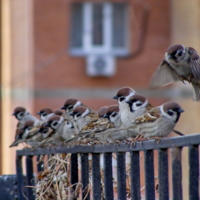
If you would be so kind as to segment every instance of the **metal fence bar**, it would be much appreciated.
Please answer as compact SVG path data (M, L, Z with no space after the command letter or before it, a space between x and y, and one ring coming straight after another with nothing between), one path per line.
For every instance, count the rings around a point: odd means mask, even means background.
M71 154L71 159L70 166L71 178L70 176L71 180L71 184L73 184L71 185L78 183L78 154ZM73 188L75 191L76 186L77 185L74 185Z
M26 149L20 150L17 151L17 155L38 155L43 154L66 153L101 153L124 152L137 151L152 150L162 148L172 148L178 146L200 145L200 134L193 134L182 137L181 136L177 137L165 138L160 141L159 144L154 140L143 141L143 143L141 146L140 142L136 142L135 146L133 148L129 145L124 144L114 145L108 145L110 144L103 145L87 146L81 145L58 147L38 148L34 150L30 149Z
M182 188L182 172L181 155L182 147L176 147L172 149L172 186L173 196L173 200L181 200L183 199Z
M131 198L132 200L136 200L141 199L140 188L140 168L139 155L139 151L131 151L130 155L131 159L130 167L131 183Z
M194 145L189 147L189 200L195 200L199 199L199 154L198 145Z
M100 167L100 154L96 153L93 153L92 156L92 174L93 190L93 199L97 200L101 200L101 184Z
M17 178L18 194L18 198L21 200L25 200L24 195L23 197L23 193L22 190L23 192L24 182L23 174L22 161L22 156L16 156L16 166Z
M114 200L113 189L113 181L112 164L112 153L104 153L104 182L105 196L105 200Z
M153 150L148 150L144 152L145 158L145 196L146 196L145 200L155 200L155 194L154 177L154 159Z
M33 171L33 167L32 156L26 156L26 185L31 186L35 184L33 184L34 182ZM27 194L28 195L26 195L29 200L34 200L35 198L33 191L33 188L28 187L26 188Z
M37 168L37 172L43 171L44 169L44 163L43 162L39 162L40 158L40 155L38 155L37 158L37 163L38 161Z
M90 195L87 191L89 183L89 168L88 155L87 153L83 153L82 155L81 153L81 174L82 186L83 184L82 188L82 192L83 190L82 194L83 195L82 198L83 200L86 195L88 196L84 199L86 200L89 200L90 199Z
M168 172L168 149L159 149L158 154L159 152L159 177L158 175L159 181L159 199L164 200L169 200L169 189Z
M117 188L118 196L118 200L126 200L126 172L125 157L125 153L123 152L118 152L117 155Z

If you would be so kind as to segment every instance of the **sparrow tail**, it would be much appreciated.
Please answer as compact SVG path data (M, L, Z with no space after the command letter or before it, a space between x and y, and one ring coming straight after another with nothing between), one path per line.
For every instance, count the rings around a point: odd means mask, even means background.
M195 94L194 97L196 101L200 101L200 85L198 84L193 84L195 83L192 84L194 91Z
M184 134L174 129L173 132L177 134L177 135L184 136Z

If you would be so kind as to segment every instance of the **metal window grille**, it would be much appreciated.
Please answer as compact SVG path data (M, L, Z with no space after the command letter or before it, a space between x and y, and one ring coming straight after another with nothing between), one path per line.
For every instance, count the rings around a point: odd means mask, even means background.
M33 156L54 154L61 153L71 153L71 183L73 184L78 181L78 156L80 156L81 164L81 176L83 189L86 187L89 181L89 173L88 154L92 154L92 168L93 186L92 191L93 199L100 200L101 198L100 167L100 155L103 154L104 158L104 176L105 200L113 200L114 198L113 192L112 167L112 154L116 152L117 158L117 186L118 200L126 200L126 174L125 170L126 162L125 156L128 151L130 155L131 199L136 200L141 199L140 186L140 177L143 172L145 176L145 200L155 200L154 161L154 150L158 151L158 160L159 200L169 200L169 179L171 178L172 184L172 196L174 200L183 200L182 181L182 148L187 146L189 154L188 153L189 179L189 197L184 197L184 199L195 200L199 200L199 154L200 134L195 134L182 137L165 138L159 142L152 140L142 142L144 143L137 142L134 148L125 144L114 145L110 145L80 146L82 145L48 148L39 148L32 151L31 149L17 150L16 161L18 192L19 199L24 200L22 190L24 185L23 180L22 157L26 155L26 185L31 185L31 181L33 178L33 162L32 160ZM167 149L171 149L171 161L172 177L169 178L168 168L169 161L168 157L170 151ZM140 152L144 152L144 171L140 171ZM26 193L29 200L34 199L32 188L26 188ZM42 170L41 165L38 165L38 171ZM86 199L90 199L89 195Z

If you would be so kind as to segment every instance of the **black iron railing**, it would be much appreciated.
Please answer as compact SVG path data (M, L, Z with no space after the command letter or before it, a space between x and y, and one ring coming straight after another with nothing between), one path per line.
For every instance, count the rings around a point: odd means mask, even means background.
M181 137L166 138L161 140L159 142L154 140L144 141L141 145L141 142L137 142L134 147L125 144L111 145L106 145L84 146L80 145L76 146L54 147L50 148L38 148L33 151L30 149L18 150L17 153L16 159L18 190L18 196L20 200L24 200L22 189L24 186L22 168L22 157L26 155L26 185L31 185L33 177L33 156L46 155L62 153L71 153L71 184L78 183L78 156L80 156L81 164L81 177L83 190L86 188L89 182L89 168L88 155L92 154L92 199L97 200L101 200L101 190L100 167L100 154L103 154L104 160L104 195L106 200L114 200L112 160L112 154L116 152L117 162L117 200L126 200L126 153L130 152L130 169L131 191L131 200L137 200L141 199L140 177L141 173L144 173L145 179L145 200L155 200L156 198L155 192L154 159L154 150L158 150L158 184L159 200L169 200L169 177L168 160L169 153L168 149L172 150L171 164L172 166L172 199L177 200L187 199L192 200L199 200L199 154L200 134L195 134ZM189 150L188 158L189 172L189 197L183 197L182 184L182 147L188 146ZM25 188L28 200L35 199L32 188ZM144 171L140 171L140 152L144 151ZM38 171L42 170L41 163L38 166ZM89 195L86 199L90 199Z

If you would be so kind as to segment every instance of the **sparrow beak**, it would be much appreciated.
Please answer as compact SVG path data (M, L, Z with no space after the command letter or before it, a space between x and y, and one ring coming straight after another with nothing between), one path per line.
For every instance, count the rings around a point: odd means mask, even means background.
M109 115L105 114L104 113L103 118L108 118L108 116Z
M60 108L63 109L65 110L66 108L66 106L63 106L63 107Z
M17 113L12 113L13 116L17 115L15 114Z
M178 111L180 113L184 112L185 111L181 108L179 108Z
M44 127L49 127L51 125L48 123L44 125L46 126Z
M113 99L118 99L118 97L116 96L114 96Z
M38 112L35 114L39 115L42 113Z

